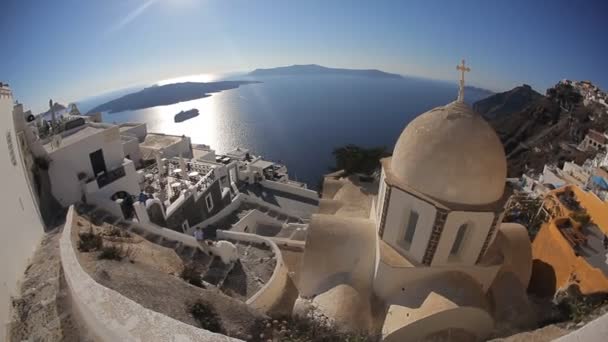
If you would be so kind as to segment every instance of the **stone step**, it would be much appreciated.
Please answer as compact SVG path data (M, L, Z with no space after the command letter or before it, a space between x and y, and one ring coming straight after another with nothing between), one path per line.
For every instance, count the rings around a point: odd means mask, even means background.
M156 236L152 238L151 242L156 243L154 244L162 245L162 243L164 239L164 237L160 235L156 235Z
M190 246L184 245L180 252L178 254L183 257L188 257L192 255L195 250L195 249Z
M295 233L296 229L296 228L288 226L287 227L283 227L276 235L276 237L285 238L291 238L291 236Z
M174 248L181 242L173 240L163 239L161 243L160 244L161 246L172 249L176 249Z
M221 288L223 284L227 277L234 267L234 263L226 264L223 263L219 257L213 257L211 262L207 271L203 277L203 281L213 285L219 288Z
M183 255L184 249L185 249L189 246L187 246L181 243L179 243L179 244L175 246L174 251L179 255Z

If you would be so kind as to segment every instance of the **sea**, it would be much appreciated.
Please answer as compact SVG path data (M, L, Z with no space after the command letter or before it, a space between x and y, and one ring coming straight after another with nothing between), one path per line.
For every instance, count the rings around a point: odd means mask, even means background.
M190 136L192 142L210 145L218 153L227 152L237 147L245 148L268 159L286 164L291 178L308 184L310 188L318 188L322 175L329 172L334 165L333 150L348 143L368 147L385 146L391 153L397 139L407 124L420 114L428 110L455 100L458 92L456 83L408 77L402 79L374 78L357 76L305 75L301 76L275 76L254 78L261 83L243 85L235 89L215 93L208 97L176 104L115 113L103 113L103 121L108 122L146 122L148 131ZM214 75L204 74L159 81L158 85L190 81L214 81L226 79L252 80L245 75ZM80 110L85 112L99 104L137 90L138 86L77 102ZM194 108L199 110L200 116L178 123L174 123L174 115L183 110L189 110ZM487 92L475 89L466 89L465 98L469 105L487 96Z

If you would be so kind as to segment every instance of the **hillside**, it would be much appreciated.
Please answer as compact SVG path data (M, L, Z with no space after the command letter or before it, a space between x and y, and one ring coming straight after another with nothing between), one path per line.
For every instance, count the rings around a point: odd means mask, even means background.
M404 77L400 75L389 73L374 69L364 69L366 70L354 69L331 68L313 64L308 65L296 65L264 69L256 69L248 74L250 76L287 76L320 75L344 75L359 76L377 78L392 78L399 79Z
M518 177L525 172L537 173L542 172L544 164L556 164L561 166L565 161L573 161L581 163L592 154L575 149L590 128L604 132L608 127L608 117L602 108L592 103L585 104L582 97L575 88L561 82L548 90L545 96L537 93L528 86L524 85L503 93L499 93L477 102L472 106L487 119L497 132L504 145L508 161L508 177Z
M137 92L131 93L121 97L104 103L90 110L89 113L107 111L111 113L129 110L133 110L146 108L163 105L168 105L180 102L192 100L209 96L213 93L236 88L242 85L254 83L260 83L255 81L222 81L218 82L198 83L200 82L188 82L169 84L161 86L155 86L149 87Z
M485 99L479 101L474 104L474 110L483 115L488 119L495 118L504 114L508 114L521 111L531 103L541 98L542 95L533 90L529 85L524 84L509 91L496 94Z

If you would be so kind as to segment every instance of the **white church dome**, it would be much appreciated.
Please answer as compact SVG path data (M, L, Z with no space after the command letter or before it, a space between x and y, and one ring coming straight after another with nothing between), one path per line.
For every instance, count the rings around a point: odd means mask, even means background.
M453 203L476 205L495 202L502 197L505 185L507 166L503 145L492 127L478 114L462 102L456 101L442 107L438 107L420 115L407 126L399 137L394 150L391 165L392 172L400 181L420 192L437 199Z

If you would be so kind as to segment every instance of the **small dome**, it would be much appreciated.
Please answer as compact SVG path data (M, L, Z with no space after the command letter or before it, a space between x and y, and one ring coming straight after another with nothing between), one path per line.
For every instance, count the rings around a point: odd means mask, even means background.
M392 172L400 181L420 192L436 199L454 203L476 205L491 203L500 199L503 195L506 178L506 159L502 143L493 129L483 118L464 103L456 101L442 107L438 107L420 115L407 126L399 137L394 150L391 165Z

